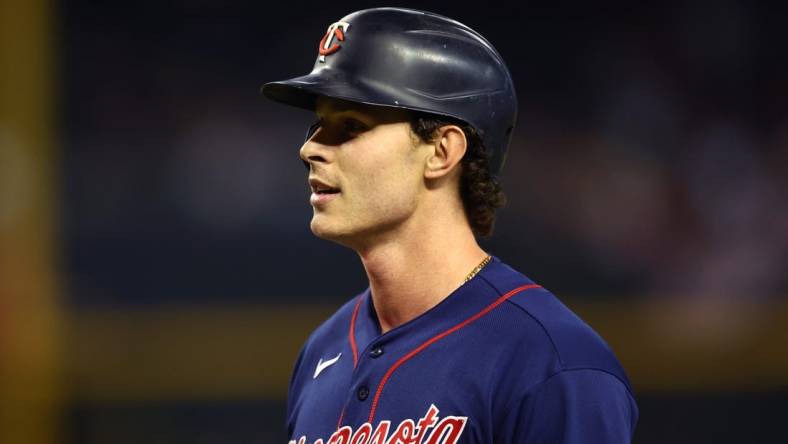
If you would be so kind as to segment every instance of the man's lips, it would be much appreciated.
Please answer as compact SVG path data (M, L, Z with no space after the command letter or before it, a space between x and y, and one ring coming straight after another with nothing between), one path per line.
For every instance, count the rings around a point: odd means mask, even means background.
M310 197L310 203L312 206L319 207L324 205L330 201L336 198L341 193L337 192L332 193L312 193Z
M338 193L340 190L339 188L332 185L327 182L320 179L313 177L309 177L309 183L310 187L313 193L324 194Z
M320 179L313 177L309 177L309 183L312 193L310 197L310 204L314 206L321 206L337 197L341 191L340 189Z

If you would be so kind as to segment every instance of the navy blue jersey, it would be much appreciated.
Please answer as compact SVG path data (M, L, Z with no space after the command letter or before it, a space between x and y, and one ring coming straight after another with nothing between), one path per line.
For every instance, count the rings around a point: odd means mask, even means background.
M368 290L347 303L311 335L301 351L290 384L287 419L290 444L440 444L458 443L491 444L630 443L639 413L627 376L612 352L602 338L550 293L495 257L482 271L426 313L383 334Z

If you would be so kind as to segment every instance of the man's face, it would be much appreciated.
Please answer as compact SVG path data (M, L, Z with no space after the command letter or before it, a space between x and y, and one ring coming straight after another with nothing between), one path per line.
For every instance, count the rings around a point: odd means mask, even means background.
M300 150L301 159L309 165L309 179L312 192L310 200L313 210L311 229L316 236L356 248L362 248L371 242L379 241L397 232L410 218L415 211L424 188L424 169L430 145L420 144L411 130L406 111L389 108L364 105L320 97L317 102L316 113L322 124Z

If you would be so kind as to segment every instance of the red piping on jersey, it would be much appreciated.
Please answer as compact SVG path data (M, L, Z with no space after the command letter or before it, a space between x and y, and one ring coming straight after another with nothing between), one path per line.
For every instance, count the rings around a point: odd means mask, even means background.
M357 299L351 318L349 333L349 338L350 346L352 351L354 370L357 366L358 358L357 345L355 339L355 324L358 314L361 303L363 299L363 293ZM339 429L342 423L344 417L345 411L345 407L343 407L338 422L337 426L337 430Z
M382 391L385 385L394 372L403 364L410 359L434 343L455 332L484 316L499 305L516 294L523 291L535 288L541 288L541 286L536 284L529 284L514 289L499 298L494 302L479 312L464 321L426 341L394 363L385 374L378 386L371 408L368 421L371 424L374 418Z
M349 340L352 352L354 369L357 367L358 360L358 356L357 347L355 339L355 324L363 297L363 294L358 297L351 319L349 334Z
M341 426L342 422L344 418L345 411L345 407L343 407L337 425L337 430L339 430Z

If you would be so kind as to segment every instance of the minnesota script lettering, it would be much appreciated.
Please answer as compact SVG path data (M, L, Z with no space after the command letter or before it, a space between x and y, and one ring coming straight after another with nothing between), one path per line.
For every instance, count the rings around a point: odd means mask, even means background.
M456 444L463 433L468 417L448 416L441 419L438 415L439 410L435 405L431 405L425 415L418 420L406 419L393 428L390 421L385 420L378 423L374 430L370 423L364 423L355 430L348 426L341 427L326 440L318 439L312 444ZM307 436L301 436L298 440L293 439L287 444L307 444Z

